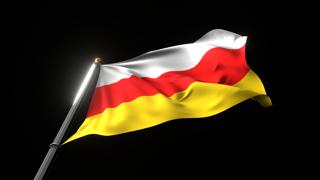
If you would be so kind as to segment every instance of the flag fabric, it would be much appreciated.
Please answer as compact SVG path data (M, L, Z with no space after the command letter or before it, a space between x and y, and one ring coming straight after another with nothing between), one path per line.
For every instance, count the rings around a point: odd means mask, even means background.
M185 118L198 118L211 116L221 112L241 102L251 98L259 102L261 105L266 107L271 105L271 100L266 94L264 87L260 79L249 67L246 62L245 55L246 36L242 36L225 30L217 29L209 32L194 43L179 45L149 52L129 60L117 63L101 65L100 72L96 87L94 91L86 118L76 133L69 138L66 142L74 140L87 135L94 134L108 136L130 132L154 126L171 120Z

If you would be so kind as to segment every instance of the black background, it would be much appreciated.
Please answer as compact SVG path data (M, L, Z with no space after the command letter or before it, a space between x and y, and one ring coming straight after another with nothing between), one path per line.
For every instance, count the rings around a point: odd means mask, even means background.
M219 3L215 1L199 2L201 1L175 3L169 2L149 2L92 3L46 4L21 4L13 10L14 16L9 21L11 30L10 37L14 43L14 52L11 56L15 58L13 92L16 124L23 129L10 134L20 146L11 166L20 170L15 175L28 179L33 178L48 150L48 145L52 142L70 107L76 92L92 61L97 56L102 58L104 64L128 59L148 51L175 45L193 42L212 29L222 28L248 37L246 54L248 64L261 78L274 105L270 108L264 109L255 102L249 100L213 117L172 121L158 126L135 132L110 137L96 136L88 136L61 147L58 152L46 176L47 179L95 179L170 178L174 176L180 178L212 179L218 176L265 177L273 177L279 173L283 175L284 169L292 160L285 147L290 140L279 125L288 118L283 116L281 107L286 106L282 103L290 97L282 86L286 75L282 69L288 65L283 61L286 48L280 48L289 38L288 29L293 28L292 24L298 20L296 16L289 16L290 6L283 7L277 4L259 3ZM83 121L90 98L91 88L71 126L67 136L71 135Z

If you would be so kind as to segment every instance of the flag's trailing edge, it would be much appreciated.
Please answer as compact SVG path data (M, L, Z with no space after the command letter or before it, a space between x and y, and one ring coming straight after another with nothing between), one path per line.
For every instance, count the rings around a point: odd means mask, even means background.
M151 127L170 120L182 118L196 118L212 116L225 110L241 102L251 98L259 102L262 106L266 107L271 105L271 100L266 94L264 87L260 79L248 66L245 59L245 47L247 36L242 36L225 30L217 29L209 32L194 43L175 46L149 52L129 60L117 63L102 65L95 91L92 97L86 119L76 133L69 138L66 142L91 134L95 134L107 136L115 135Z

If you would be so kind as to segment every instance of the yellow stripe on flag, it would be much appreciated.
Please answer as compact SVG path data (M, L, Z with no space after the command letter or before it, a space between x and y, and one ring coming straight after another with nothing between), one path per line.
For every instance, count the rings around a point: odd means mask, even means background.
M271 105L271 99L267 96L262 83L258 76L251 70L250 70L242 80L232 86L226 85L197 82L192 83L186 90L177 93L169 97L159 94L151 96L142 96L130 102L123 103L116 107L112 108L108 108L102 113L86 118L79 130L64 143L66 143L87 135L94 134L108 136L134 131L154 126L174 119L187 118L196 118L212 116L221 112L241 102L254 97L261 105L266 107Z

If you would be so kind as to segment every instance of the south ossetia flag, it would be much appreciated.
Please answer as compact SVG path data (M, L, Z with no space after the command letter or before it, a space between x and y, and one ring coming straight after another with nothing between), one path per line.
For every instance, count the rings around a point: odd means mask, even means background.
M261 105L266 107L271 105L271 100L266 94L264 87L260 79L249 67L246 62L245 55L245 46L247 37L236 34L225 30L217 29L209 32L194 43L179 45L149 52L129 60L117 63L101 65L100 72L96 88L92 97L86 119L76 133L69 138L65 143L87 135L94 134L108 136L134 131L150 127L172 120L182 118L196 118L212 116L225 110L241 102L251 98L259 102Z

